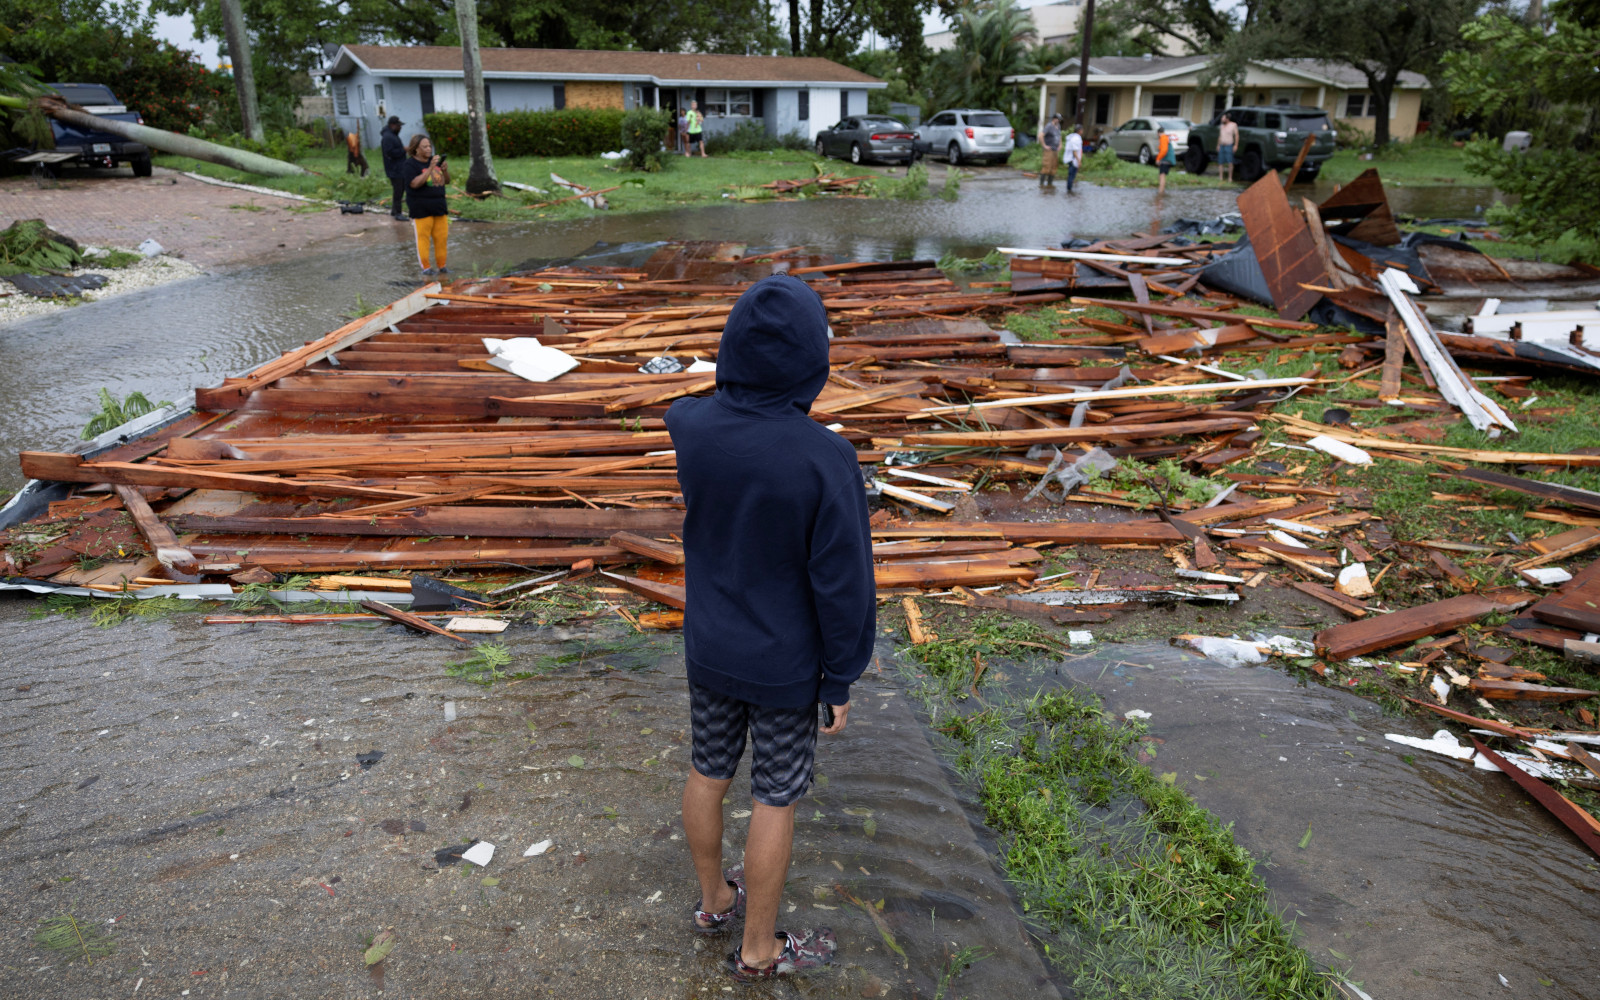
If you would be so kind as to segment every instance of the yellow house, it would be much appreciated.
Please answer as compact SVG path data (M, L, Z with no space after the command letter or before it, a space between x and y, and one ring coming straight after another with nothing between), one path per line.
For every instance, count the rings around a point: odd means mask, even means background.
M1088 68L1088 92L1084 118L1086 134L1112 130L1132 117L1154 116L1185 118L1197 122L1208 122L1228 107L1247 105L1298 105L1322 108L1342 127L1358 130L1370 137L1374 133L1376 104L1363 74L1352 66L1314 59L1256 60L1248 62L1242 82L1202 86L1200 80L1215 56L1189 55L1184 56L1091 57ZM1059 111L1068 122L1073 122L1080 61L1074 57L1042 74L1007 76L1005 82L1037 93L1040 119ZM1389 104L1390 136L1406 142L1416 135L1423 93L1430 85L1423 75L1407 71L1402 72Z

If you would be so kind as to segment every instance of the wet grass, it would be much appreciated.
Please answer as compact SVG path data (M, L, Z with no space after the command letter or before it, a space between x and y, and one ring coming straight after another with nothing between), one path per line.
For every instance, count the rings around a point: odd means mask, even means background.
M1464 150L1444 142L1422 138L1406 143L1397 143L1381 151L1340 149L1321 167L1320 179L1342 184L1347 183L1368 169L1377 169L1385 185L1399 187L1465 184L1470 185L1489 185L1493 182L1487 177L1473 173L1468 166Z
M985 658L1034 656L1055 646L1053 630L999 613L954 613L937 618L938 639L905 650L905 677L944 737L955 770L976 785L987 824L1000 840L1001 859L1042 949L1076 997L1332 998L1332 984L1294 940L1293 926L1273 908L1253 858L1233 840L1232 832L1176 786L1176 775L1155 773L1137 759L1148 747L1144 725L1109 716L1092 695L1059 689L1019 700L982 694Z

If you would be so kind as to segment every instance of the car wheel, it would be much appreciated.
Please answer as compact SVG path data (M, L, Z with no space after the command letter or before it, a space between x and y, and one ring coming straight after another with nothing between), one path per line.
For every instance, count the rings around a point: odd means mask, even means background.
M947 161L950 166L961 166L962 158L961 150L959 144L955 142L951 142L947 149Z
M134 176L143 178L152 176L153 168L151 157L147 155L133 159L131 164Z
M1297 181L1313 182L1320 172L1320 164L1308 163L1304 164L1298 176Z
M850 163L857 165L862 164L866 158L860 142L852 143L850 154Z
M1009 154L995 158L993 162L997 165L1004 165L1008 163L1010 158Z
M816 141L814 149L817 156L827 158L824 142L820 138Z
M1209 157L1204 149L1202 144L1197 141L1192 141L1185 155L1185 170L1194 175L1204 174L1209 162Z
M1110 145L1109 140L1103 138L1093 145L1092 152L1103 152L1111 148Z
M1264 176L1265 168L1261 154L1258 149L1252 148L1245 152L1240 165L1240 173L1241 179L1247 182L1253 182Z
M1137 160L1140 165L1150 166L1154 161L1154 156L1148 145L1141 145L1137 156Z

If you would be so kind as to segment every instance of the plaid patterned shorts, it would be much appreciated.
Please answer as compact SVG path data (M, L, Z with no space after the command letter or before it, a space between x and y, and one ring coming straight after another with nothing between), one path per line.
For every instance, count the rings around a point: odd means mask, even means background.
M757 803L780 808L795 803L811 786L818 725L818 708L814 704L803 708L768 708L729 698L690 683L693 768L703 776L719 781L733 778L746 745L747 731L754 737L751 773L752 794Z

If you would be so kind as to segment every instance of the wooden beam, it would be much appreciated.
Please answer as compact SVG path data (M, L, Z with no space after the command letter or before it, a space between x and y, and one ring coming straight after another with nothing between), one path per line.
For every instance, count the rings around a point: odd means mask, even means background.
M115 489L123 504L158 561L166 568L180 574L193 575L196 571L197 560L195 555L182 546L174 532L157 517L142 495L137 490L125 485L116 485Z
M1426 635L1436 635L1475 621L1497 610L1507 610L1505 605L1477 595L1465 595L1367 619L1334 626L1316 634L1315 645L1318 655L1342 660L1409 642Z
M685 555L682 545L673 543L660 541L631 532L618 532L609 537L610 544L656 561L674 565L684 565Z
M31 478L47 481L230 490L281 495L336 497L354 497L388 500L406 497L407 492L342 484L332 485L309 483L266 476L245 475L119 462L85 462L81 456L61 453L23 452L19 457L23 473Z

